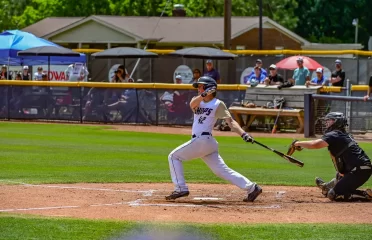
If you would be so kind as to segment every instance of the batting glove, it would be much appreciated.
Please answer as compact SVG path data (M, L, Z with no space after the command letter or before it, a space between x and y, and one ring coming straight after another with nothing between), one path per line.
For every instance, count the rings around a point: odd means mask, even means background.
M215 87L211 87L206 89L205 90L201 95L202 98L203 96L203 98L215 92L216 90L216 88Z
M243 140L247 142L251 142L253 144L254 143L254 139L248 134L246 132L241 135L241 136Z

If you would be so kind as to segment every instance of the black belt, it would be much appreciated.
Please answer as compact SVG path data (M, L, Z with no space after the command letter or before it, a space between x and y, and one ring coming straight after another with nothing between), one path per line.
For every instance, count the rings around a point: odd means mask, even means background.
M207 135L212 136L212 134L208 132L203 132L199 135ZM194 134L193 133L192 138L195 138L197 136Z

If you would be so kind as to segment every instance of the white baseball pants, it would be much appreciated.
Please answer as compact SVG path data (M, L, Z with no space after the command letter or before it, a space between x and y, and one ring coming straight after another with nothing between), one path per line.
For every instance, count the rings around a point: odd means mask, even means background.
M169 164L172 181L175 186L175 191L188 191L188 187L185 182L183 166L182 162L198 158L201 158L216 175L221 178L228 181L233 184L242 189L247 190L248 194L254 191L254 183L239 173L228 167L218 152L218 142L212 136L202 135L194 138L173 150L168 157Z

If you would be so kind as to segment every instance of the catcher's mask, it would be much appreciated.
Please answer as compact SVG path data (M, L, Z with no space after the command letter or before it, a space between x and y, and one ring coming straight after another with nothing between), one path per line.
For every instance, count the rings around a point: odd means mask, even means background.
M217 82L212 78L207 76L203 76L201 77L196 81L198 82L195 82L191 85L195 88L198 88L198 85L201 84L203 85L203 88L204 90L211 87L216 87L217 89ZM216 94L216 92L214 92L213 95L214 97Z
M346 132L346 128L348 125L347 120L342 112L331 112L321 119L322 123L322 128L325 134L332 131L337 130L344 132Z

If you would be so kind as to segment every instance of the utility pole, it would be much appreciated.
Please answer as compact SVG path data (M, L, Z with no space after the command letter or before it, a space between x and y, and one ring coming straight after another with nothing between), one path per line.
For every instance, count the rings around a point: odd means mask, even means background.
M232 7L231 0L225 0L224 3L224 49L230 50L231 48L231 15Z
M263 13L262 8L262 0L259 0L259 50L262 50L263 48L263 42L262 25L262 17Z
M359 43L358 42L358 18L354 19L353 19L352 23L355 27L355 44Z

